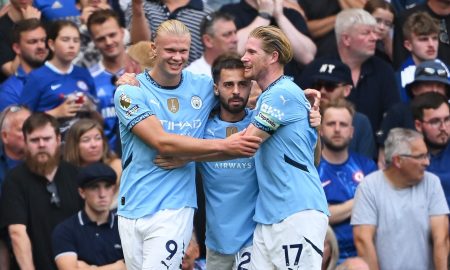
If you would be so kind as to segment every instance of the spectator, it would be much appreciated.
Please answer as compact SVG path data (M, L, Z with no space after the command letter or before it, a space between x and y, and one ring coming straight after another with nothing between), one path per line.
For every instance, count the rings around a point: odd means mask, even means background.
M28 73L42 65L46 59L48 54L48 50L46 47L46 31L42 23L37 19L21 20L14 28L13 43L12 47L19 60L19 65L15 73L8 78L4 83L0 85L0 110L2 110L8 106L14 104L18 104Z
M450 206L450 170L448 166L450 159L449 135L450 133L450 118L448 98L436 93L427 93L417 97L412 103L412 110L416 129L423 134L424 139L431 156L429 165L427 171L434 173L439 177L448 203Z
M375 55L376 55L385 60L390 64L391 64L393 58L392 53L393 48L393 43L391 33L394 24L395 12L391 4L384 0L368 0L364 6L364 10L368 11L375 19L377 24L375 28L375 31L377 35L377 41Z
M8 229L12 244L14 254L20 269L47 269L52 270L56 268L52 254L51 233L55 226L64 219L76 213L81 208L81 201L78 195L76 182L74 178L78 170L73 166L60 160L60 136L58 123L55 118L44 113L35 113L26 120L23 126L23 133L25 140L26 155L25 162L10 171L5 180L2 191L1 204L1 227Z
M384 114L389 108L400 100L398 92L396 88L394 71L391 66L374 55L376 43L376 36L375 31L376 21L369 13L361 9L349 9L340 12L337 17L335 30L337 39L338 49L338 56L343 63L347 64L351 71L354 88L351 91L347 99L355 105L356 111L365 114L369 119L372 127L373 137L375 141L375 133L379 128ZM304 89L312 85L312 72L316 72L324 61L323 59L317 59L306 68L301 77L300 84Z
M236 27L234 23L232 15L218 11L206 16L204 18L200 27L200 32L204 51L201 57L190 64L186 69L196 74L204 74L211 77L211 66L214 60L220 55L229 52L237 52L237 44Z
M374 161L368 158L349 151L348 147L354 131L352 124L352 120L354 113L354 109L352 104L344 99L337 99L322 110L323 118L320 133L323 145L321 159L318 169L319 174L325 193L331 215L329 221L335 233L339 244L340 262L350 257L356 256L356 249L353 242L353 236L352 229L350 225L350 219L354 202L353 198L357 187L364 177L377 169Z
M390 0L390 2L394 8L396 12L396 14L400 14L405 12L408 9L410 9L416 6L417 5L422 4L426 2L426 0Z
M57 225L52 234L52 239L54 259L59 270L64 270L83 269L95 267L104 267L104 269L126 270L125 266L118 229L117 218L115 214L109 210L111 206L116 188L116 183L117 175L111 168L103 163L94 163L82 168L76 178L78 185L78 191L80 195L84 200L84 208L77 213Z
M33 18L40 19L41 13L39 10L32 6L32 0L26 0L22 1L16 0L10 0L10 5L6 14L0 17L0 52L1 50L0 59L0 83L4 81L8 76L13 75L16 71L18 64L18 60L19 59L15 60L15 54L12 49L13 39L13 28L20 20Z
M117 133L118 125L118 119L115 112L113 97L116 86L115 81L124 73L126 64L128 58L125 49L125 45L123 41L124 37L124 31L119 24L119 19L116 13L111 10L107 9L95 11L89 18L87 26L97 49L99 50L102 57L102 60L95 64L90 70L92 76L96 87L96 95L98 98L98 108L104 120L104 126L105 134L108 139L110 149L116 150L117 141L120 140Z
M321 93L321 99L320 103L321 111L330 103L340 98L347 98L353 87L353 83L350 70L348 66L337 59L325 58L316 60L314 65L309 66L305 71L312 76L313 85L307 86L319 90ZM351 151L364 155L367 157L372 158L376 156L376 147L370 122L366 115L355 111L353 119L354 132L349 147Z
M129 57L130 62L128 64L126 72L137 73L142 73L145 69L149 69L153 68L154 64L155 56L154 54L153 43L149 41L140 41L132 45L127 48L127 54Z
M404 47L404 35L402 29L404 23L410 15L419 11L424 11L439 22L439 42L437 58L441 59L448 67L450 64L450 42L448 29L450 29L450 1L432 0L427 0L420 4L400 14L398 22L395 26L394 35L394 66L399 67L402 62L408 57L408 53Z
M44 66L32 71L28 77L19 102L28 106L32 111L45 112L57 118L62 124L62 131L64 131L70 126L71 122L81 110L88 110L88 104L92 104L91 100L95 99L96 95L94 83L92 78L86 69L73 65L72 62L78 53L80 46L80 37L78 29L74 23L67 21L56 21L52 25L48 32L48 46L52 53L51 59L45 62Z
M316 58L333 55L337 53L337 48L336 39L334 31L336 16L341 10L352 8L362 8L366 0L313 0L315 1L307 0L298 0L305 13L305 17L307 18L307 24L311 35L317 47L317 51Z
M288 37L290 42L297 46L293 46L294 60L287 64L285 68L285 74L293 77L296 82L299 78L301 66L308 64L314 59L316 52L316 46L309 37L309 32L305 21L301 13L292 8L288 8L283 6L284 1L268 1L242 0L237 4L224 5L220 10L231 14L235 17L235 23L237 28L238 46L238 52L243 54L245 45L251 31L260 26L274 25L279 27Z
M448 216L449 211L439 179L435 175L424 171L429 164L429 154L422 135L414 130L396 128L391 130L385 144L386 169L377 171L367 176L359 186L356 193L351 221L358 254L367 262L372 270L385 269L397 270L404 269L435 269L440 270L447 269L447 257L449 253L448 232ZM399 244L404 246L407 242L407 248L398 248Z
M414 81L406 86L406 90L409 96L412 97L413 101L422 94L430 92L436 92L448 98L450 91L450 81L448 78L448 74L445 65L439 60L424 61L416 68ZM410 104L406 104L402 102L399 102L390 109L385 115L382 122L381 128L377 134L378 143L380 144L380 148L378 156L378 163L380 168L384 167L384 159L382 147L387 135L392 128L399 127L414 129L415 126Z
M90 119L80 119L72 125L70 129L67 131L63 155L63 159L67 162L79 167L83 167L98 162L104 163L110 166L115 172L117 176L116 183L118 189L122 168L121 161L115 154L115 153L109 150L107 139L106 139L102 125L100 125L98 121ZM117 207L117 195L116 193L112 205L113 209Z
M412 14L406 20L403 26L404 46L410 53L410 55L401 65L399 69L396 73L397 81L399 85L401 100L406 103L411 100L406 91L405 86L414 80L414 74L417 66L424 61L432 60L436 59L438 52L438 48L439 40L438 42L439 26L436 20L431 17L428 13L423 11Z
M159 26L163 22L170 19L176 19L184 23L188 28L192 37L190 51L188 60L188 64L201 57L203 50L200 32L200 24L205 16L212 12L211 8L204 4L202 0L178 1L165 0L159 1L150 0L152 1L134 0L125 13L128 20L127 26L130 31L132 43L143 41L154 40L155 36L155 31Z

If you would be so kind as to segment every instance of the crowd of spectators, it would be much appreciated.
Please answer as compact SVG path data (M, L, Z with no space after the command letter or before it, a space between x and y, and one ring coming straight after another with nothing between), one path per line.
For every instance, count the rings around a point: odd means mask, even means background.
M244 54L244 46L250 32L258 26L276 25L286 34L293 46L293 59L284 70L302 89L313 88L321 92L322 125L320 132L323 144L321 162L317 167L328 202L330 213L330 229L325 246L323 269L333 269L339 263L341 269L350 269L353 264L376 269L425 269L431 265L436 269L447 269L448 241L448 206L450 202L450 117L448 100L450 93L450 38L450 0L230 0L226 1L198 0L0 0L0 214L0 269L83 269L94 265L102 269L125 269L114 211L118 203L117 192L123 167L130 161L121 159L120 137L113 99L117 79L125 73L138 73L152 68L155 51L153 40L157 28L164 20L177 19L188 27L192 38L187 71L212 77L211 67L216 59L224 53ZM195 233L186 251L183 270L202 269L205 256L205 213L201 177L197 177L198 209L195 221ZM252 109L261 90L253 82L247 106ZM387 249L408 242L416 250L399 252ZM404 234L398 234L398 227L406 227Z

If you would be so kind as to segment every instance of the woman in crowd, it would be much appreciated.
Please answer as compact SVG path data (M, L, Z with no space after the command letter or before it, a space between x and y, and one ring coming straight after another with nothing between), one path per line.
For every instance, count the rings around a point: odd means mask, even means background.
M80 119L72 125L66 134L63 156L64 160L77 166L82 167L97 162L102 162L109 165L116 173L118 177L117 180L117 187L119 186L119 182L122 171L121 160L117 157L115 153L109 150L108 142L104 134L103 127L98 121L91 119ZM116 192L116 197L112 207L117 208L117 190Z
M391 31L393 27L395 15L395 11L391 4L383 0L368 0L363 8L372 15L376 19L377 25L375 31L378 37L376 52L376 54L390 63L392 62L392 54L393 46L392 35Z
M48 31L47 40L47 44L51 52L50 60L45 62L43 66L35 70L30 73L26 82L19 102L29 107L32 111L45 112L59 119L62 125L62 132L80 112L88 110L93 110L93 100L95 100L96 93L93 80L87 69L72 65L72 62L78 54L80 49L80 34L78 28L73 22L67 21L55 21Z

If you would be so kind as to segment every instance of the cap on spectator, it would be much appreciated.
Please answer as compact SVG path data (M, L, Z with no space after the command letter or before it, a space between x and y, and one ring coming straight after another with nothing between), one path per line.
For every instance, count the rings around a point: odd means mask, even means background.
M322 59L317 62L315 66L318 68L317 72L313 76L313 82L322 81L338 83L344 83L348 84L353 85L353 82L350 69L348 66L341 61L336 59Z
M422 82L439 82L447 86L447 95L448 97L450 87L450 83L448 70L446 66L439 60L428 60L430 61L425 61L419 64L416 68L414 81L413 81L405 86L406 92L407 90L408 95L412 97L412 93L411 88L415 83Z
M104 181L111 184L115 184L116 182L117 176L114 170L109 166L101 162L97 162L82 168L77 176L78 186L82 188L93 184L99 181Z

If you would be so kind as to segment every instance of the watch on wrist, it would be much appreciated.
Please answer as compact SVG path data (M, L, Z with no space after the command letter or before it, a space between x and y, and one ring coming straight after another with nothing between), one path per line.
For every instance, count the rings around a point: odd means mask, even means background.
M272 19L272 15L266 12L259 12L258 16L259 16L270 21Z

